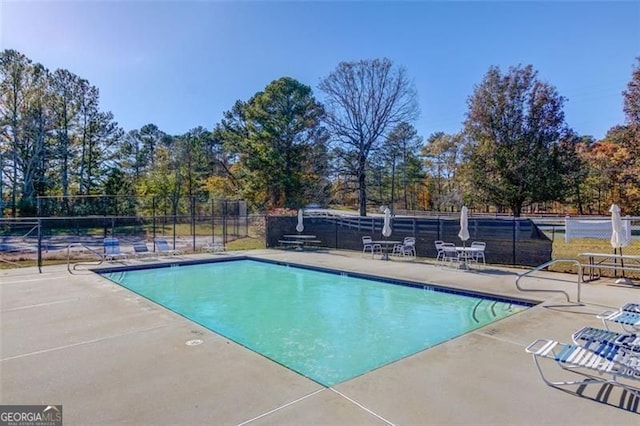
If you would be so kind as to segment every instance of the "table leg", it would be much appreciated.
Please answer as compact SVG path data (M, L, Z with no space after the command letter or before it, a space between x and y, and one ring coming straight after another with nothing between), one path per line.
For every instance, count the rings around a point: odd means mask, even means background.
M382 260L389 260L388 251L388 246L386 245L384 245L382 251L383 249L383 253L381 259Z
M470 269L469 264L469 260L466 251L461 251L463 252L459 253L458 260L459 268L462 269L468 270Z

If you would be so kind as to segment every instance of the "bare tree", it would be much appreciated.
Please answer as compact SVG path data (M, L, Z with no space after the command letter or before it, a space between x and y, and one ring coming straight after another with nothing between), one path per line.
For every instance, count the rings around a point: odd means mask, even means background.
M389 59L375 59L340 63L337 68L319 84L319 89L326 94L326 113L325 120L335 142L339 144L336 154L346 167L357 179L360 215L366 216L367 200L366 173L369 154L385 141L386 134L401 123L414 121L418 113L417 95L414 86L407 76L405 69L401 67L395 67Z

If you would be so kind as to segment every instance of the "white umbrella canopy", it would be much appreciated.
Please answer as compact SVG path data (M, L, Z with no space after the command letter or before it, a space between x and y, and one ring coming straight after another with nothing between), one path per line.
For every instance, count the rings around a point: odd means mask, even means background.
M463 242L466 242L470 237L470 236L468 228L468 210L466 206L463 206L461 210L460 219L460 230L458 236Z
M303 217L303 209L299 209L298 212L298 222L296 227L296 231L299 233L300 233L304 230Z
M392 232L391 225L390 227L391 219L391 212L389 208L387 206L384 211L384 223L382 231L382 235L387 238L391 236Z
M623 235L622 225L622 221L620 213L620 209L618 205L612 204L609 210L611 213L612 233L610 241L615 253L622 254L622 247L626 246L630 243L626 235ZM632 281L624 276L624 260L620 259L622 270L622 278L616 280L616 283L624 283L628 284ZM615 270L615 274L617 275L617 270Z
M620 208L617 204L612 204L609 210L611 214L612 232L610 241L613 248L616 249L620 249L629 243L623 235L622 226L622 221L620 213Z

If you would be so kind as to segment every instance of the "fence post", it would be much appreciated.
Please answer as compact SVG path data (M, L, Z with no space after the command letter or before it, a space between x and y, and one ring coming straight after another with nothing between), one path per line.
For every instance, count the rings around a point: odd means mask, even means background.
M37 262L37 266L40 274L41 272L42 274L41 266L42 268L42 223L40 218L38 218L38 241Z
M155 248L156 228L156 197L152 195L152 235L154 251L155 253Z
M215 242L215 199L211 199L211 235L212 239L211 241L212 247Z
M172 222L173 226L172 234L173 244L172 248L175 250L176 246L176 238L177 216L177 212L178 204L179 200L175 198L175 195L172 195L171 201L173 212L172 210L173 216Z
M195 252L196 250L196 233L195 212L195 197L191 196L191 222L192 244L192 251Z
M514 216L512 219L512 265L516 265L516 219Z
M223 238L223 245L226 246L227 242L227 200L225 199L222 204L223 211L222 218Z

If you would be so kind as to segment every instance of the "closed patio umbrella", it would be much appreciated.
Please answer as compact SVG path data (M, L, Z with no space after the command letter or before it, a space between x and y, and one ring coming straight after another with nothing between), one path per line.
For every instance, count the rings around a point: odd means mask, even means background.
M296 231L299 233L300 233L304 230L303 217L303 209L299 209L298 212L298 222L296 227Z
M612 232L610 241L615 253L616 253L619 249L621 253L621 248L626 245L625 239L622 233L622 223L619 206L616 204L612 204L609 210L611 212L611 216Z
M463 206L461 210L460 219L460 230L458 236L462 241L464 246L466 241L470 238L468 227L468 210L466 206Z
M461 207L460 220L460 230L458 236L461 240L463 244L463 247L466 247L466 242L470 237L468 229L468 210L466 206ZM460 267L468 269L467 258L467 252L462 252L463 259L460 263Z
M628 245L628 242L622 231L622 221L620 213L620 207L616 204L612 204L609 210L611 213L612 232L610 242L615 253L622 255L622 247ZM617 283L628 283L629 281L624 276L624 263L623 259L620 259L622 268L622 274L623 278L617 281ZM615 269L614 272L617 276L617 272Z
M387 206L384 211L384 223L382 231L382 235L387 238L391 236L392 232L391 225L390 226L391 220L391 212L389 208Z

